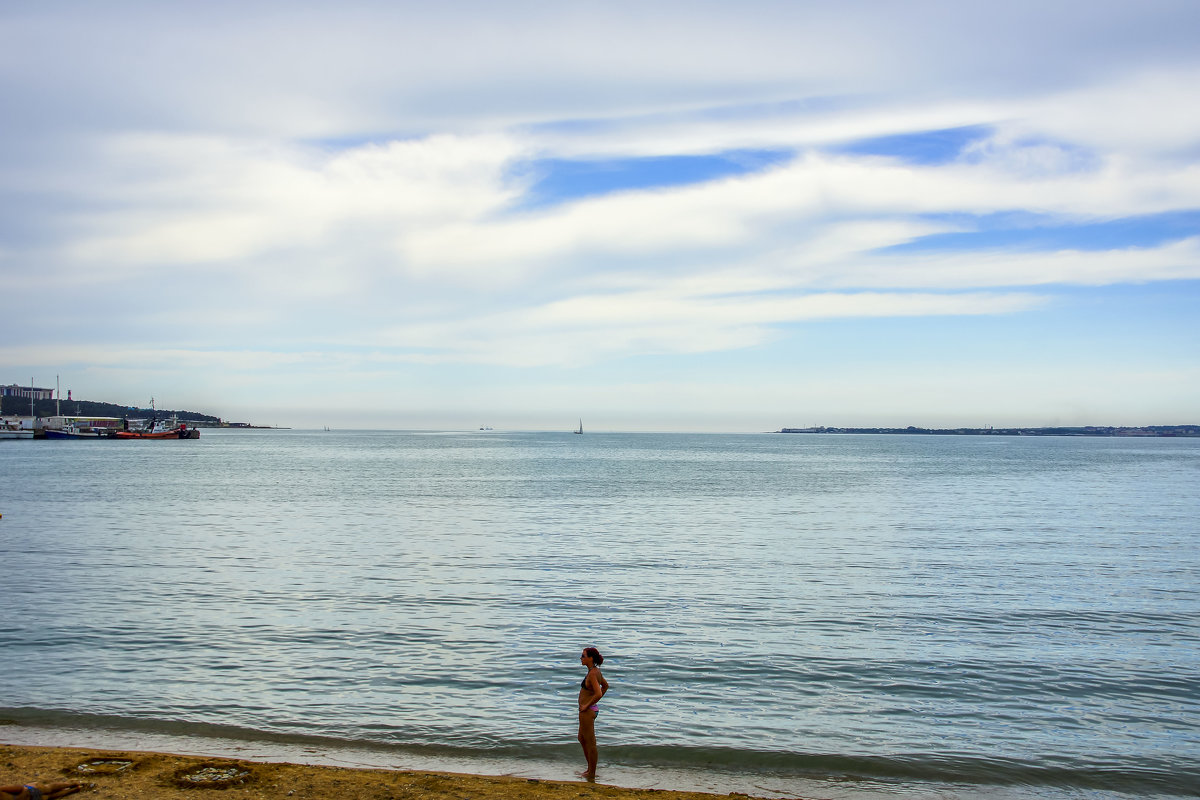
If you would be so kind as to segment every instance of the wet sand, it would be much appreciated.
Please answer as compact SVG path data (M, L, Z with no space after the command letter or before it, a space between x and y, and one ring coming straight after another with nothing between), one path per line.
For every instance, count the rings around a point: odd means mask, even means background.
M79 780L91 785L73 797L102 800L201 800L209 795L215 800L250 798L266 800L333 800L340 797L361 800L474 800L481 797L502 800L650 800L708 800L726 795L606 786L601 783L550 781L523 778L257 762L159 753L97 750L77 748L0 745L0 785L13 783L48 782Z

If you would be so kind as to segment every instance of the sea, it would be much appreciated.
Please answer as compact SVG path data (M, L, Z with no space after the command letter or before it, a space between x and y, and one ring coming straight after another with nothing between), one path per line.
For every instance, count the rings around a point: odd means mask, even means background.
M898 435L206 430L197 441L0 441L0 743L224 755L250 759L571 779L584 767L576 733L581 648L598 646L610 687L597 718L601 784L841 800L888 798L1169 798L1200 793L1200 439Z

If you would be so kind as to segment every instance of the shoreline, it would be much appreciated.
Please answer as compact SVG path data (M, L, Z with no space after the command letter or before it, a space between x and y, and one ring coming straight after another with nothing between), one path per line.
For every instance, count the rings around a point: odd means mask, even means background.
M619 792L670 794L683 798L708 798L726 796L765 798L821 797L830 800L870 800L893 795L898 786L886 781L854 781L837 785L817 777L782 776L754 771L733 771L605 762L602 745L599 781L592 785L577 776L583 765L582 753L576 758L532 758L510 755L464 755L393 746L380 746L319 740L293 741L142 731L103 727L43 726L0 720L0 750L143 754L206 761L232 761L263 764L288 764L297 768L338 769L473 776L481 780L528 781L544 784L577 784L581 786L603 786ZM0 781L18 782L22 778L6 765ZM38 774L23 780L52 780L52 776Z
M261 800L323 800L348 796L362 800L494 798L501 800L553 800L578 797L641 800L652 797L664 800L712 800L715 794L654 789L637 789L580 781L552 781L509 775L482 775L448 772L320 765L144 751L17 745L0 743L0 784L79 780L89 785L78 796L84 798L132 800L197 800L197 789L222 790L222 797L251 797Z
M241 797L263 800L327 800L343 796L373 800L475 800L480 797L501 800L711 800L721 797L803 800L907 800L934 796L946 800L1066 800L1084 793L1099 800L1166 800L1189 795L1180 785L1125 787L1100 768L1077 785L1007 780L970 782L912 774L873 778L839 770L819 775L773 775L770 769L737 772L703 769L678 769L605 761L603 747L598 781L585 781L577 775L583 758L556 761L505 756L452 756L424 753L406 748L308 742L289 742L141 732L103 728L61 728L29 726L0 719L0 785L78 780L92 785L78 796L110 800L198 800L196 789L223 789L220 798ZM229 787L179 782L180 773L202 770L220 777L236 772L238 780ZM80 765L101 760L101 769L80 772ZM119 772L107 768L114 759L127 763Z

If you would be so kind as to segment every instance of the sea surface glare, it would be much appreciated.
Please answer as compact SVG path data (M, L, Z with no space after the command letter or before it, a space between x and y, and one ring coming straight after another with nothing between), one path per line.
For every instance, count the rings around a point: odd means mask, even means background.
M0 553L5 575L0 612L0 741L213 752L255 757L568 777L583 766L575 734L580 649L594 643L605 655L604 673L612 686L598 717L602 783L831 798L1141 798L1195 795L1200 780L1200 440L959 436L204 431L199 441L0 441Z

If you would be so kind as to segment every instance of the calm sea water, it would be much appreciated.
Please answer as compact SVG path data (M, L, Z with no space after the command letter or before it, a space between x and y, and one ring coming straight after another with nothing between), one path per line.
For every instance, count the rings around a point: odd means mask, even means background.
M0 442L0 557L2 561L0 741L201 748L390 766L445 767L560 777L581 766L574 730L581 646L599 646L611 685L598 720L602 782L845 798L903 794L948 797L1150 797L1194 794L1200 775L1200 440L882 436L206 431L197 442Z

